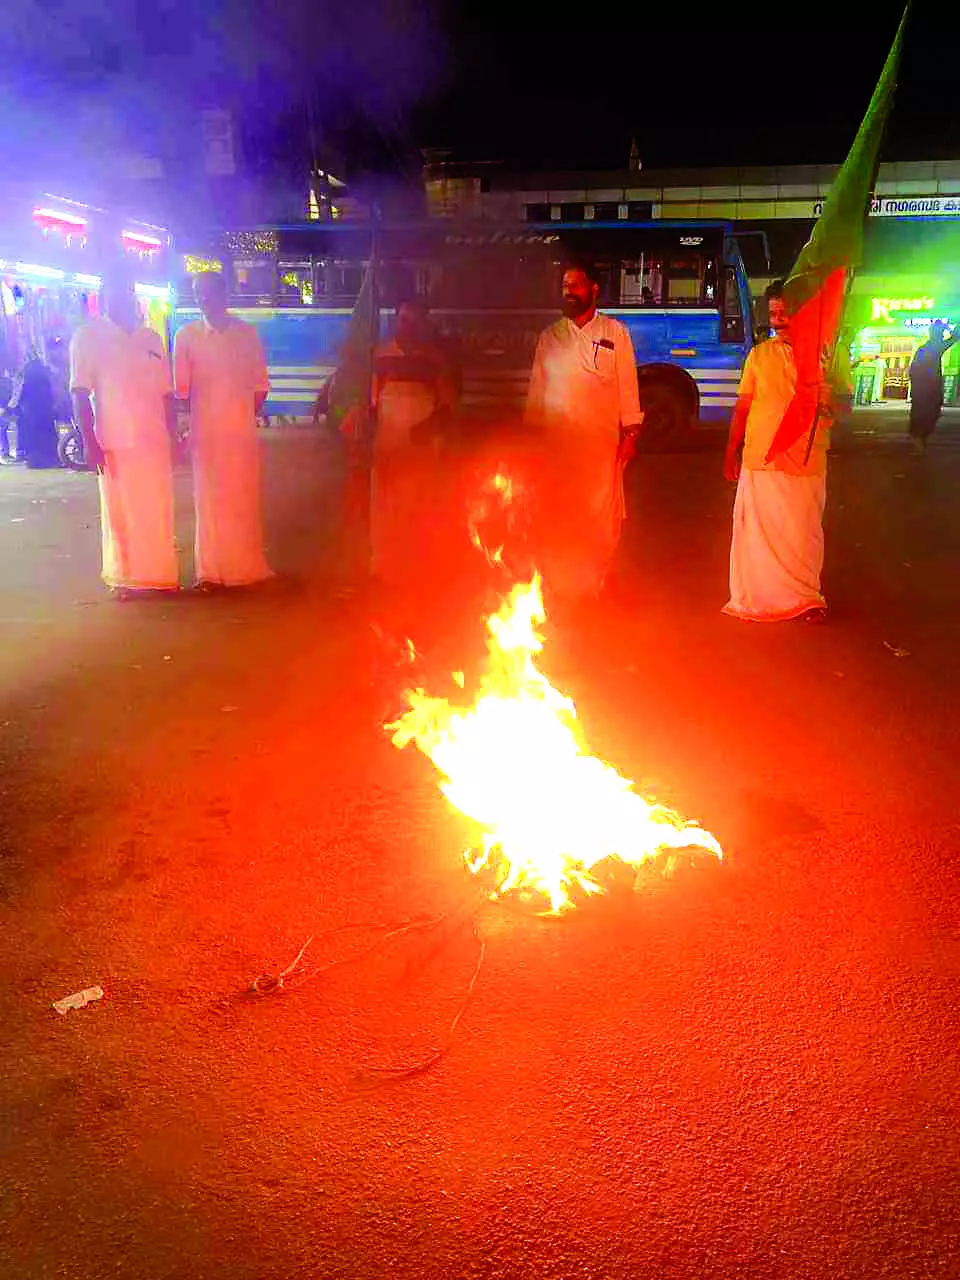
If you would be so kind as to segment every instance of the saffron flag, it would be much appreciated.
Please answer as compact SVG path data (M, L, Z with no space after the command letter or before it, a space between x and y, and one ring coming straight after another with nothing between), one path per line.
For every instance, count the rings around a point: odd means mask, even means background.
M831 366L848 286L862 258L864 232L879 163L880 147L894 97L900 56L909 10L908 3L866 113L850 151L833 184L809 242L804 246L785 283L785 298L792 311L791 336L797 372L797 388L767 453L767 461L788 449L809 432L811 438L824 411L825 373Z

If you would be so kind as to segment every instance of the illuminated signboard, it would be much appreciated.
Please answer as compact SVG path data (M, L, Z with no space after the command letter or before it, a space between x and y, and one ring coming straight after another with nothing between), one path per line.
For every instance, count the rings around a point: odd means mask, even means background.
M871 202L870 217L939 217L960 218L960 195L952 195L935 195L911 197L889 196L874 198ZM822 216L825 200L819 200L813 206L814 219Z
M889 298L879 297L871 299L871 322L882 321L889 324L895 324L902 313L932 312L936 300L927 296L910 298ZM930 323L933 317L928 314L923 317L923 323Z

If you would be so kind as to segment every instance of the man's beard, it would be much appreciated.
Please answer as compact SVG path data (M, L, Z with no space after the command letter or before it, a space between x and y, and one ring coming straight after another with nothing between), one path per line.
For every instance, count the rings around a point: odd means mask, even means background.
M584 299L564 296L562 303L562 309L565 316L571 319L575 319L589 312L592 304Z

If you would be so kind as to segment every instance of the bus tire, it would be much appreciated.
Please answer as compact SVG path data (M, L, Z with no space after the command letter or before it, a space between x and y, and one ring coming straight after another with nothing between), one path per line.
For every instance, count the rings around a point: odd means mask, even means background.
M65 431L59 432L58 447L58 456L61 466L70 470L83 471L89 470L86 460L82 434L77 426L71 422Z
M640 403L644 413L644 421L639 443L644 450L663 451L680 448L688 442L696 427L699 416L699 394L695 381L683 370L670 365L638 367Z

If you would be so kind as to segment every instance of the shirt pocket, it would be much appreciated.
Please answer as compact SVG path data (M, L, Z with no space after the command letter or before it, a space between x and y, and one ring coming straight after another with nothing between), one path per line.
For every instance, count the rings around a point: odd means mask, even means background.
M603 382L614 381L616 374L616 353L613 343L609 340L594 341L592 350L593 358L592 363L594 371Z

